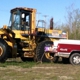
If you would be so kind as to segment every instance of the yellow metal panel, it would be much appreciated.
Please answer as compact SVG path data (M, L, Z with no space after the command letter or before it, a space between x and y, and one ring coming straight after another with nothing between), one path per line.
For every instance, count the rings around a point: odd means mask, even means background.
M13 47L13 43L9 41L6 41L9 46L12 47Z
M13 30L13 31L15 34L15 38L26 39L28 38L25 37L21 35L26 34L24 35L28 34L30 33L27 31L22 31L18 30L20 31L16 30Z

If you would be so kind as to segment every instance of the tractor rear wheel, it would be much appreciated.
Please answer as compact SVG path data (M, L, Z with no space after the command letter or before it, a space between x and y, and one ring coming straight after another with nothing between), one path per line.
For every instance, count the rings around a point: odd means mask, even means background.
M8 56L8 46L4 39L0 39L0 62L5 62Z
M50 46L54 43L51 41L44 41L40 43L39 44L36 49L36 56L38 63L39 61L42 62L52 62L53 58L52 53L50 56L50 53L46 52L45 51L45 46Z

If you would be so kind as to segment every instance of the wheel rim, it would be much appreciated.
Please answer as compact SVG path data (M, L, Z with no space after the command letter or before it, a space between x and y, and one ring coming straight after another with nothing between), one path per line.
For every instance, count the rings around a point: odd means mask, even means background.
M2 55L3 51L2 47L0 45L0 57Z
M77 56L73 57L73 62L76 64L80 64L80 56Z
M54 57L48 52L46 52L45 55L46 58L50 60L53 60Z

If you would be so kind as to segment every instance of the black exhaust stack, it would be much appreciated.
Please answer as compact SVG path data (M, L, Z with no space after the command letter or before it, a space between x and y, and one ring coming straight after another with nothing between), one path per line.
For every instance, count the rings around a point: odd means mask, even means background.
M52 31L53 27L53 18L51 18L50 21L50 28Z

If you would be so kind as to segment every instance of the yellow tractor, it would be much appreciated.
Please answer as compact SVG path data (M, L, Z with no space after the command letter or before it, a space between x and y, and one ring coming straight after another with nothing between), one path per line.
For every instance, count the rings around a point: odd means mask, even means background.
M54 54L52 53L45 53L44 48L45 50L45 46L49 46L52 45L54 40L58 40L63 38L64 39L68 38L68 37L67 33L60 30L56 30L52 29L52 27L48 29L45 28L47 27L41 26L43 25L45 25L45 21L43 20L39 20L38 23L42 21L42 25L40 25L40 26L36 25L36 9L30 8L18 7L13 9L12 8L11 12L9 24L9 26L4 25L0 30L0 62L4 62L9 58L15 58L20 57L22 61L25 61L33 59L37 61L49 62L53 60L54 58Z

